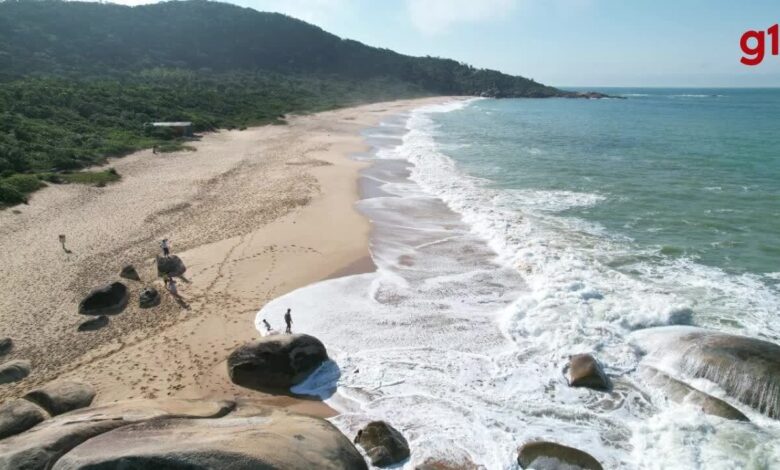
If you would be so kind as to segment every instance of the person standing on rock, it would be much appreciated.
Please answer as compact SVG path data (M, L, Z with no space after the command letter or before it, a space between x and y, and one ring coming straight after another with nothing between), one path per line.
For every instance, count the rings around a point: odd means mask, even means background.
M165 257L169 256L170 252L170 244L168 239L167 238L162 240L160 244L163 254Z
M289 308L288 307L286 314L285 312L284 318L286 325L286 329L285 333L289 334L293 334L292 333L291 329L292 327L291 309Z

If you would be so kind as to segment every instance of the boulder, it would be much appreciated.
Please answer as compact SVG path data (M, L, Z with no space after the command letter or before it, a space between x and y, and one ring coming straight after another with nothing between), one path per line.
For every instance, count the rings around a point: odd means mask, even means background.
M327 351L324 346L317 338L303 334L295 335L277 335L264 337L259 340L240 346L229 355L227 362L228 372L232 381L238 385L254 389L278 390L287 389L303 381L312 372L328 359Z
M467 460L454 461L447 459L439 459L429 458L419 465L415 466L415 470L485 470L485 467L480 465L474 464L471 460L465 459Z
M120 277L131 280L137 281L141 280L139 275L135 268L132 264L128 264L123 267L120 272Z
M206 418L223 416L235 407L235 402L198 400L137 400L122 402L91 408L85 408L63 414L43 422L29 430L0 441L0 469L15 469L38 470L49 469L60 456L87 440L96 436L120 427L149 420L170 417L191 417Z
M151 287L146 287L139 293L139 306L142 308L150 308L159 305L161 301L161 298L159 293L155 288Z
M111 315L121 313L127 305L128 301L128 291L126 286L120 282L115 282L93 290L79 303L79 313L85 315L92 315L96 316L103 315Z
M565 371L569 385L573 387L585 387L598 390L608 390L610 385L609 379L607 377L598 361L591 354L579 354L570 356L568 364Z
M383 467L397 464L409 458L410 454L408 443L401 433L384 421L373 421L359 431L355 438L355 443L359 444L366 452L374 466Z
M24 398L38 405L47 411L50 415L55 416L77 409L86 407L90 405L95 396L95 392L93 387L84 383L69 381L61 381L48 384L41 388L32 391L26 394Z
M749 419L741 412L726 402L696 389L685 383L675 379L654 368L647 366L640 366L640 375L650 384L663 390L666 396L675 402L680 403L686 403L697 407L704 413L727 419L741 421L749 421Z
M29 375L31 368L30 362L25 360L13 360L0 365L0 384L3 384L20 381Z
M110 319L105 315L100 315L100 316L87 320L83 322L78 326L77 330L81 332L88 331L95 331L104 327L108 325Z
M13 341L10 337L0 338L0 356L8 354L13 348Z
M780 345L762 340L693 327L672 326L647 329L634 332L631 336L631 342L648 355L643 361L647 365L652 366L655 361L662 362L666 370L670 370L680 377L704 378L719 385L726 392L741 402L775 419L780 419Z
M536 470L603 470L601 464L592 456L580 450L574 448L551 442L543 441L529 442L518 449L518 463L522 469L527 469L532 468Z
M0 407L0 439L2 439L26 431L49 417L46 411L33 403L23 399L17 399L6 403Z
M181 259L175 255L163 256L157 255L156 260L157 268L158 272L158 276L168 275L169 276L182 276L186 271L186 267Z
M156 419L121 427L88 440L63 455L52 468L56 470L72 470L88 468L151 468L184 469L228 468L233 470L266 469L278 469L367 470L366 464L359 452L334 426L322 419L291 413L281 409L266 407L258 407L252 410L245 409L241 416L229 415L219 419Z

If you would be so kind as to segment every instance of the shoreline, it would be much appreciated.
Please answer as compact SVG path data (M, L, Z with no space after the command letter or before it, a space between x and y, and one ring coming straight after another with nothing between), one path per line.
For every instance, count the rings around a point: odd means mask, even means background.
M156 156L149 150L109 161L124 176L120 182L103 188L68 186L46 188L36 193L21 213L0 212L0 240L7 249L0 256L0 278L7 287L0 296L0 328L15 340L15 349L2 360L27 359L33 363L30 377L0 389L0 399L7 400L53 380L72 379L92 384L97 390L95 404L133 398L196 398L222 396L257 396L263 394L235 386L227 379L225 358L237 346L258 336L253 324L256 312L273 298L310 283L370 269L369 221L357 211L359 171L368 164L348 157L369 148L360 132L386 117L451 97L437 97L370 104L292 118L287 126L268 126L207 134L194 144L197 151ZM79 323L89 318L77 314L76 302L92 288L118 279L128 285L131 300L125 312L111 317L108 327L92 332L75 332ZM174 252L186 262L191 283L180 283L178 288L191 309L183 310L167 295L156 276L153 258L161 238L171 238ZM321 416L333 416L333 411L322 402L281 396L268 396L269 403ZM143 285L153 285L164 297L160 306L145 311L137 307L137 295ZM122 280L117 275L123 264L133 262L144 283ZM62 253L56 233L66 233L71 254ZM281 325L282 312L274 325Z

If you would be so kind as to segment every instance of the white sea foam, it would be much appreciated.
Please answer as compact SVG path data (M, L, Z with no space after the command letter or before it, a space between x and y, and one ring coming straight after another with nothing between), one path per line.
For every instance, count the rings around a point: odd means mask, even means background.
M371 252L378 272L329 280L299 289L266 305L256 320L293 308L296 323L325 342L340 370L325 368L295 391L329 396L336 380L339 388L327 401L342 413L332 421L350 436L371 419L387 419L408 437L413 457L403 468L412 468L429 457L460 456L492 469L515 468L516 445L532 439L550 439L589 451L608 468L737 468L748 462L780 463L778 451L770 444L780 431L763 421L761 430L703 415L697 410L669 403L632 376L642 354L626 340L631 331L651 326L692 323L742 333L780 339L775 318L778 296L754 275L733 276L688 260L667 260L653 251L639 252L630 241L582 220L559 215L568 208L599 205L611 195L560 191L491 189L487 181L463 173L437 142L433 114L458 110L468 104L460 101L418 109L409 115L401 146L379 148L375 154L381 176L369 175L387 195L365 199L357 205L373 222ZM609 395L568 387L561 371L569 354L594 351L615 380L615 388ZM410 178L390 175L391 162L411 162Z

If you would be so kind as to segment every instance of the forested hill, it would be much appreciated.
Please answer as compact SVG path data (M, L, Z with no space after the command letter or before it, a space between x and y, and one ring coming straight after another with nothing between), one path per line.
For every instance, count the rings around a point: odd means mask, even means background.
M134 7L109 4L25 0L0 3L0 73L5 79L32 74L106 74L162 67L215 72L243 70L344 77L350 79L388 78L411 84L431 93L503 96L559 96L563 92L522 77L516 77L489 70L479 70L452 60L427 57L411 57L338 37L310 24L281 14L261 12L224 3L200 1L170 2Z

